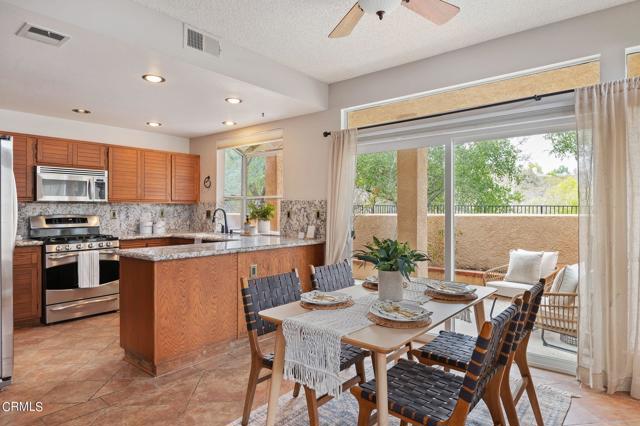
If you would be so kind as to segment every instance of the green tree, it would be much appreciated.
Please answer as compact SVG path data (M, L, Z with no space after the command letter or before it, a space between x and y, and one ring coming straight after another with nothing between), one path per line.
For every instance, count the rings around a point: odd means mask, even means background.
M498 139L457 145L454 150L455 172L455 188L456 204L485 205L499 205L522 201L522 194L515 189L522 181L524 177L524 172L519 161L521 152L517 145L506 139ZM428 198L430 204L444 204L444 147L429 148L428 175Z
M367 204L373 206L379 201L396 203L397 199L397 156L395 151L385 151L385 152L362 154L357 157L356 172L356 187L362 191L367 195Z
M577 146L577 135L575 131L563 132L553 133L545 135L545 138L552 143L551 154L561 159L568 158L577 158L578 153Z

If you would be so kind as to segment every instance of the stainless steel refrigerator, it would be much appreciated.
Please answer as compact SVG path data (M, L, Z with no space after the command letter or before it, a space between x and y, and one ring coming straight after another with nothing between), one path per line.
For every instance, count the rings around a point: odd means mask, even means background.
M13 142L11 137L0 135L0 293L0 330L1 334L0 345L1 360L0 367L0 388L11 384L13 371L13 257L17 228L17 195L15 179L13 172Z

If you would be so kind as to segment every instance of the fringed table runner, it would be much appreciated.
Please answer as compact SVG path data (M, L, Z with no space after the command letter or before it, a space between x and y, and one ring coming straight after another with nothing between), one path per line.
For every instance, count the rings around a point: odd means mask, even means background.
M342 337L372 324L367 318L370 307L377 298L377 295L369 295L354 300L354 305L348 308L337 310L316 310L283 320L282 326L285 342L285 354L284 377L314 389L318 395L328 394L337 398L342 392L342 381L340 377L340 365L341 343Z

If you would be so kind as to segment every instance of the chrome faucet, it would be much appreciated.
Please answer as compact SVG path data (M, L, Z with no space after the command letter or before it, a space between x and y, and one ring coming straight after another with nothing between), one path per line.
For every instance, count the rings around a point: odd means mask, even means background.
M212 218L213 216L214 232L216 229L216 224L217 214L220 210L223 214L224 223L222 224L222 228L221 232L224 234L232 233L231 232L228 226L227 217L226 211L222 208L218 208L213 211Z

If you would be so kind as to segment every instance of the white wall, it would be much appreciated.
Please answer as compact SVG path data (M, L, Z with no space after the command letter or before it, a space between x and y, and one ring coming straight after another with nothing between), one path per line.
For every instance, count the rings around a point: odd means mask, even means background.
M601 54L602 81L625 78L625 48L640 45L640 31L637 26L640 13L640 0L625 5L512 35L423 60L330 85L329 109L326 111L191 140L191 152L203 155L201 169L215 177L215 142L277 128L282 129L285 143L284 160L284 193L286 199L326 199L328 152L326 140L322 135L323 130L339 129L341 124L340 109L470 82L593 55Z
M84 122L0 109L0 130L3 131L56 137L128 146L179 152L190 152L189 139L153 132L147 132Z

